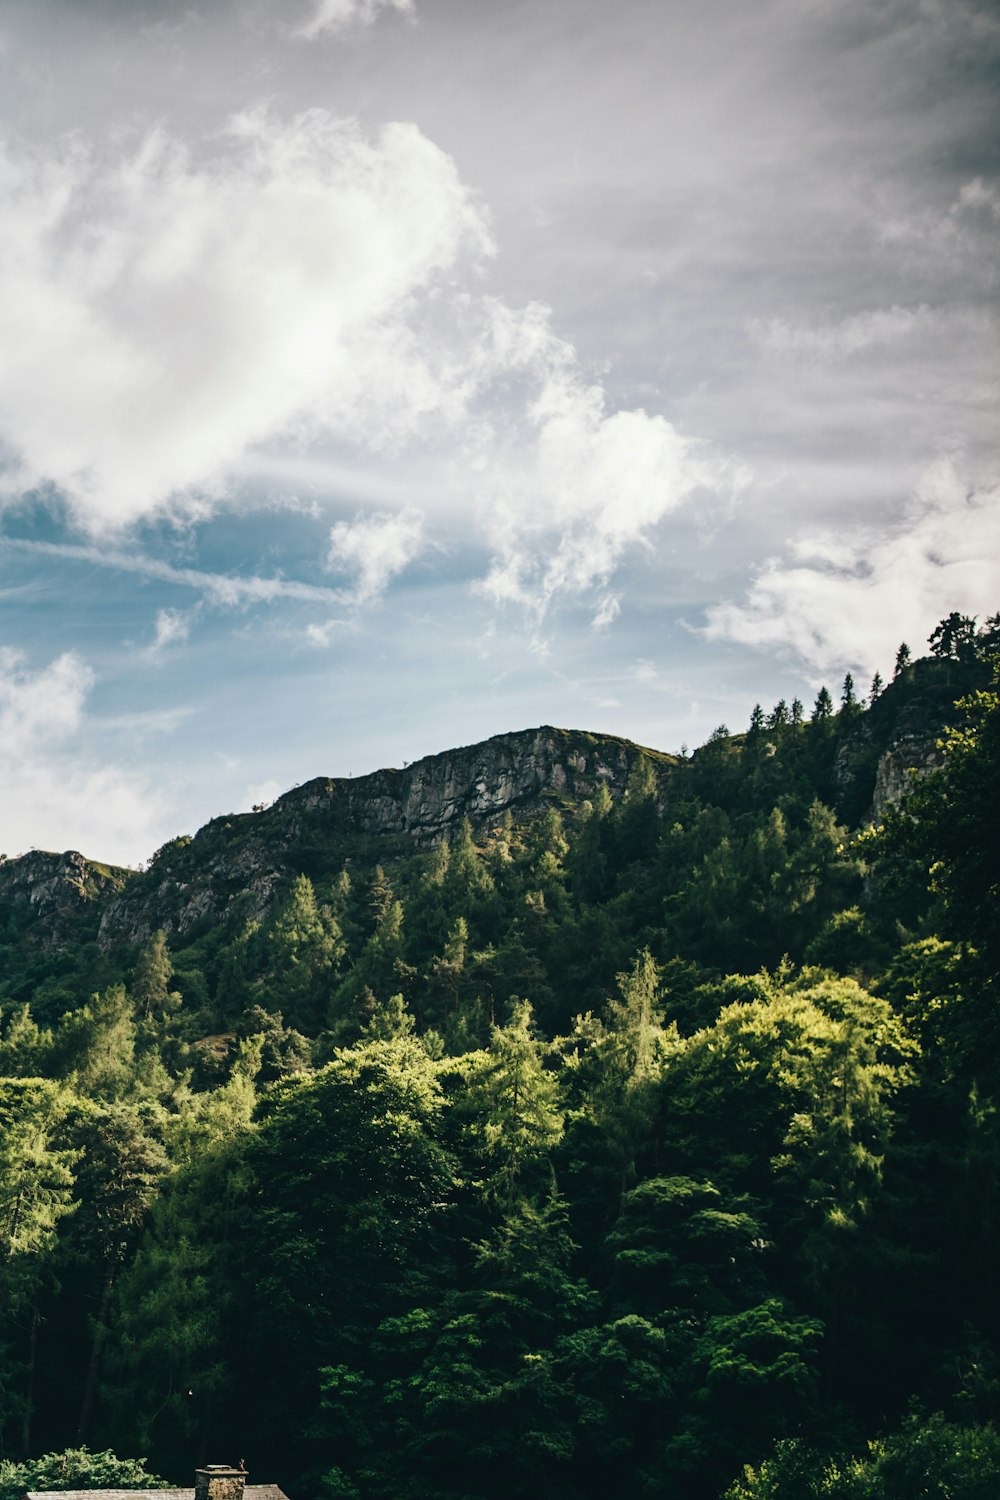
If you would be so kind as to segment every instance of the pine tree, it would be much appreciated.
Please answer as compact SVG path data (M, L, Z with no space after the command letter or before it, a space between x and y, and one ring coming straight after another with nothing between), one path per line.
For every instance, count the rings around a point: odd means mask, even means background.
M828 722L832 716L833 710L833 702L827 686L822 686L817 696L811 716L811 723L822 725Z
M172 964L165 933L162 929L156 932L142 953L134 971L131 988L137 1015L146 1020L168 1009L168 986L172 971Z
M267 936L267 955L271 971L270 996L291 1025L314 1029L328 1001L337 967L345 952L340 927L329 908L318 906L311 880L300 875L274 918Z
M555 1077L544 1069L541 1046L534 1033L532 1007L526 999L515 1002L509 1024L492 1029L488 1061L479 1085L485 1110L484 1135L489 1163L489 1193L509 1208L518 1197L530 1194L540 1183L539 1169L543 1167L548 1153L562 1135L562 1118L558 1106L558 1089Z

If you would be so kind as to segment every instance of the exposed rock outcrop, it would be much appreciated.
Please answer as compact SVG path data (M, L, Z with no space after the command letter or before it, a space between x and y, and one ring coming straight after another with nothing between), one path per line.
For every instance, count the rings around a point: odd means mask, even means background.
M56 947L79 933L90 917L96 927L97 905L102 899L121 890L132 873L127 870L90 861L77 851L59 853L32 851L14 859L0 858L0 909L9 923L33 936L44 946Z
M888 806L899 804L912 788L914 775L924 776L939 768L944 758L940 745L939 736L931 734L925 729L908 729L904 726L882 754L877 766L870 821L880 822Z
M264 811L213 820L193 837L163 846L147 872L109 902L101 924L101 944L143 943L159 928L182 937L238 911L245 920L263 915L277 886L301 870L311 874L331 870L367 841L378 840L389 852L446 841L466 817L478 828L509 811L523 817L552 806L568 808L596 795L603 783L616 799L623 794L633 769L646 762L658 777L667 773L675 759L618 738L546 727L498 736L479 744L427 757L403 769L385 769L357 778L318 778L288 792Z

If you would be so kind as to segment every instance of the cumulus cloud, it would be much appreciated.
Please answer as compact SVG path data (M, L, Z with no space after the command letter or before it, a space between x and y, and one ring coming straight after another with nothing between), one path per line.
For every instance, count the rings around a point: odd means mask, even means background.
M59 851L72 847L113 860L136 860L156 844L156 824L162 810L156 797L142 779L111 763L97 749L89 756L85 747L88 728L87 701L94 683L93 671L77 653L67 651L43 668L32 670L20 653L0 647L0 775L4 788L2 843L8 856L34 846Z
M295 35L310 41L325 33L335 33L353 25L370 25L375 21L379 13L386 10L411 15L414 10L413 0L316 0L311 17L296 30Z
M333 527L328 562L357 574L350 594L277 579L229 579L139 558L106 536L161 511L197 517L226 495L233 501L264 444L292 456L321 442L327 449L445 453L428 506L449 511L484 536L493 557L479 591L496 602L516 602L541 617L559 596L588 599L599 628L614 620L609 582L629 550L649 543L664 517L699 494L739 488L743 475L655 412L616 409L538 304L517 310L477 290L474 271L492 248L486 219L450 159L411 125L390 125L372 140L355 124L314 109L287 121L259 111L242 114L200 156L159 130L113 160L78 146L45 159L9 146L0 156L0 247L6 271L0 287L0 438L8 460L0 484L13 497L47 484L64 497L77 523L102 539L94 560L198 587L218 604L255 603L282 596L360 606L379 596L420 548L421 522L417 510L377 511Z
M331 530L327 565L331 570L351 572L356 576L354 586L345 596L345 602L362 605L372 602L383 593L391 580L405 569L423 549L423 515L414 508L408 507L396 514L381 512L368 515L358 514L352 522L340 521Z
M723 603L709 610L705 635L788 652L819 674L845 668L886 671L902 638L915 650L921 648L934 624L952 610L982 617L1000 607L996 561L1000 554L1000 480L996 476L975 485L966 480L952 457L941 457L925 471L903 520L891 529L860 531L847 535L811 534L793 543L790 558L770 560L754 579L744 604Z
M170 502L197 513L254 445L293 432L353 430L367 391L373 403L402 356L420 373L408 331L412 303L467 252L474 256L490 248L486 223L450 159L412 125L390 124L371 140L355 124L314 109L285 121L258 110L236 117L201 158L163 131L152 131L130 154L108 159L75 144L58 155L34 155L9 143L0 153L0 348L0 436L7 458L4 482L9 494L48 483L65 495L78 521L95 532L133 522ZM434 405L436 392L418 378L405 386L418 410ZM389 401L400 397L399 383L390 382Z
M518 315L496 302L488 308L492 324L485 363L525 375L527 390L518 440L498 442L492 430L485 441L491 446L485 490L490 498L494 559L480 589L491 600L524 604L543 614L556 597L602 592L629 548L649 543L654 529L667 515L699 493L739 490L747 475L711 449L681 434L665 417L641 409L609 411L604 387L585 378L572 347L552 332L545 308L531 307Z

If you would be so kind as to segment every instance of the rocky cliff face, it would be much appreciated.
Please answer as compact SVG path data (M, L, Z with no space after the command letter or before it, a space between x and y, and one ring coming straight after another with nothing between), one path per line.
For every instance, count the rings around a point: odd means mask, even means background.
M43 946L56 947L76 936L89 923L96 928L98 909L103 899L120 891L130 876L130 871L89 861L75 850L59 854L42 851L33 851L10 861L0 856L0 911L14 928L36 938Z
M894 683L871 710L859 718L856 725L839 745L833 769L839 809L850 823L880 823L887 807L904 799L913 786L913 773L921 777L935 770L944 762L940 743L959 716L953 693L934 684L922 688L918 680L916 694L901 700Z
M877 765L870 820L876 824L881 821L887 807L899 803L912 789L914 775L923 776L939 768L943 762L939 734L930 732L924 727L909 727L901 725L895 737L883 752Z
M337 868L361 845L377 839L389 852L446 841L466 817L479 828L509 811L523 817L552 806L572 806L596 795L603 783L616 799L623 794L633 769L646 762L658 777L667 774L674 759L618 738L545 728L498 736L476 745L427 757L403 769L387 769L354 779L316 779L288 792L265 811L213 820L189 840L177 840L160 851L147 871L107 904L100 928L101 944L143 943L159 928L181 937L237 912L245 919L262 916L276 888L298 872L323 873Z

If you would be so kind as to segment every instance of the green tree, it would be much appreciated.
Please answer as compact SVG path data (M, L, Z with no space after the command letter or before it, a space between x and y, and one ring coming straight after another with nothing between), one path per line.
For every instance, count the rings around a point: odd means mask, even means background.
M97 1397L102 1356L107 1336L112 1296L117 1278L129 1256L161 1179L170 1166L160 1137L163 1125L154 1111L119 1102L85 1107L74 1122L72 1141L79 1153L75 1189L78 1205L71 1248L96 1273L95 1306L91 1352L84 1381L77 1432L79 1443L88 1436Z
M133 1002L121 983L92 996L85 1005L64 1015L55 1033L54 1046L56 1060L61 1072L72 1081L83 1095L111 1100L122 1098L134 1089L137 1080L135 1015Z
M560 1375L559 1340L593 1315L597 1299L570 1271L574 1247L568 1232L565 1204L552 1196L540 1206L519 1200L486 1239L475 1246L471 1284L447 1293L435 1308L420 1306L382 1324L365 1375L347 1366L325 1370L324 1433L341 1466L332 1478L333 1493L348 1494L353 1489L380 1496L477 1496L487 1500L539 1492L568 1498L576 1426L573 1396ZM364 1416L350 1410L361 1398Z
M214 1433L231 1431L232 1402L239 1400L238 1373L229 1363L239 1322L241 1292L235 1268L248 1223L251 1179L245 1158L247 1142L252 1133L261 1042L243 1042L228 1081L213 1091L195 1096L172 1125L171 1144L176 1169L165 1181L146 1218L137 1252L121 1273L115 1290L106 1361L105 1389L118 1439L152 1447L178 1464L187 1463L191 1452L202 1452Z
M487 1192L509 1209L518 1198L535 1194L545 1177L549 1153L561 1137L563 1124L558 1102L558 1086L554 1074L545 1069L542 1048L535 1032L531 1005L526 999L515 1002L508 1025L492 1028L489 1051L475 1075L475 1100L487 1170Z
M820 690L816 698L810 720L814 724L825 725L831 719L833 711L833 702L828 689L824 685Z
M104 1488L154 1490L168 1487L169 1482L147 1472L145 1459L119 1459L112 1451L93 1452L84 1447L71 1449L18 1463L7 1460L0 1461L0 1500L20 1500L26 1491L61 1491Z
M962 1426L937 1413L929 1417L912 1414L897 1431L868 1443L863 1454L823 1453L794 1438L778 1441L772 1457L744 1468L742 1476L727 1489L724 1500L924 1500L924 1496L953 1500L993 1500L1000 1477L1000 1434L991 1426Z
M172 962L164 931L158 930L144 949L134 969L131 986L131 993L137 1014L146 1021L175 1008L180 1001L180 995L169 996L169 983L172 973Z
M33 1409L41 1292L49 1270L59 1225L76 1207L73 1195L77 1154L67 1140L66 1123L74 1103L71 1093L62 1085L48 1079L0 1079L0 1395L0 1441L4 1435L2 1423L18 1421L17 1438L23 1450L29 1448Z
M968 662L976 658L976 620L953 611L938 624L929 637L929 643L932 654L941 659Z
M331 1063L307 1080L286 1080L274 1086L263 1101L259 1129L248 1141L246 1159L255 1185L250 1202L255 1234L240 1241L239 1295L270 1309L267 1320L252 1322L241 1336L248 1379L238 1388L247 1421L303 1442L316 1413L316 1372L321 1365L363 1365L375 1327L417 1304L437 1255L437 1240L456 1189L455 1166L441 1139L439 1117L445 1103L432 1061L414 1038L400 1037L338 1052Z
M27 1003L23 1003L8 1015L5 1028L0 1038L0 1076L15 1077L34 1076L46 1072L50 1063L53 1046L52 1030L40 1028L34 1020Z
M345 952L340 927L329 908L318 906L311 880L303 875L297 878L271 923L266 936L266 961L270 972L269 995L292 1025L315 1031L326 1010L337 968Z

